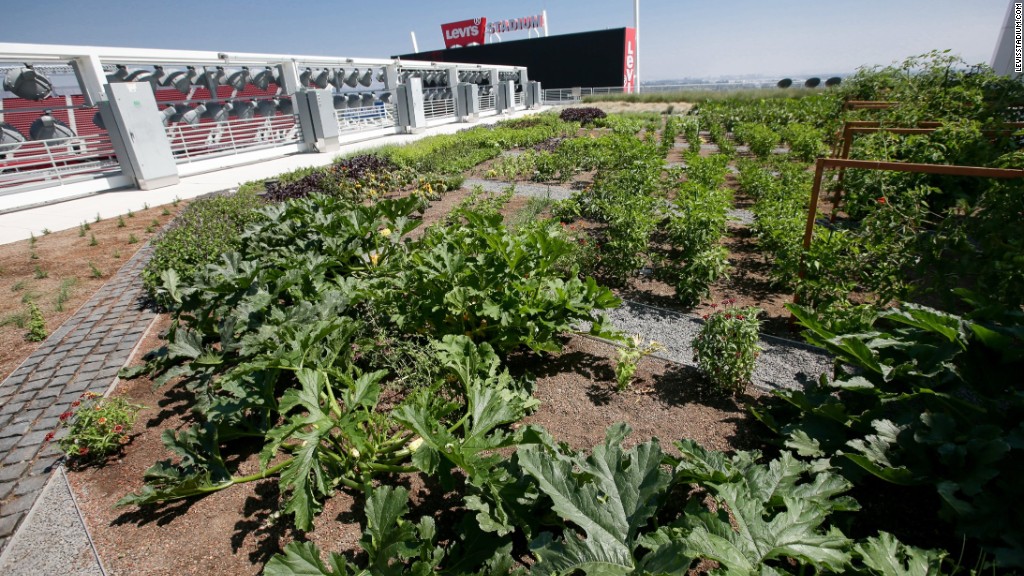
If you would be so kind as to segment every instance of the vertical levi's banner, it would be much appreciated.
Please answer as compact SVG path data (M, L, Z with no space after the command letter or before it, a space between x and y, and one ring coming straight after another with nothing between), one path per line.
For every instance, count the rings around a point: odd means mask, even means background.
M636 51L636 28L626 27L625 32L623 70L623 82L622 87L624 93L635 93Z
M486 39L486 18L477 18L475 19L443 24L441 26L446 49L447 48L466 46L473 43L478 44L484 44Z

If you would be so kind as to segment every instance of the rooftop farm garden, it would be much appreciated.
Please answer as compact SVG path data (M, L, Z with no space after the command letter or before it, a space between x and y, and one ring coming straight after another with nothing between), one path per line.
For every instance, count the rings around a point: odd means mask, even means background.
M1019 375L1024 365L1024 196L1021 181L854 169L827 179L809 249L802 247L816 159L835 150L845 121L873 121L883 128L939 123L930 133L862 133L851 143L850 158L1023 169L1016 122L1024 87L938 52L893 67L862 70L839 89L791 99L718 99L698 104L690 115L609 115L571 109L431 139L244 186L235 196L194 201L156 244L144 281L169 318L164 343L124 376L146 376L166 393L160 407L185 407L173 422L153 412L166 452L129 494L120 494L120 524L172 523L199 500L260 484L245 505L264 512L237 532L277 530L287 544L249 556L265 574L806 574L925 574L1024 568L1024 515L1020 514L1024 408ZM749 415L747 438L718 439L725 452L684 437L637 436L626 423L610 425L597 445L575 447L535 421L543 379L583 367L571 361L582 332L619 345L614 370L585 375L595 407L631 393L657 393L635 371L658 347L643 335L622 334L604 316L626 299L705 317L707 327L694 346L700 373L684 402L713 404L723 394ZM800 388L761 393L747 386L759 329L809 342L835 355L835 370ZM525 188L540 182L568 197L560 200L472 189L481 179ZM343 545L312 541L335 517L358 523L363 535ZM888 107L850 110L849 100L886 101ZM588 403L575 418L590 424Z

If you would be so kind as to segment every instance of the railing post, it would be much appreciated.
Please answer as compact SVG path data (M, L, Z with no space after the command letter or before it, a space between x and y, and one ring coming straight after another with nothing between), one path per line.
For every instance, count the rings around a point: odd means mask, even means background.
M410 77L402 84L397 87L397 101L398 121L396 125L396 133L419 133L426 127L426 121L424 109L424 102L421 79L416 77Z
M132 178L139 189L148 190L176 184L180 182L177 167L156 101L152 86L147 82L106 84L107 99L98 103L100 113L111 139L112 144L123 172Z
M460 101L461 96L459 92L459 88L458 69L453 67L447 70L447 82L448 90L450 90L453 102L453 112L457 118L459 117Z
M480 110L480 103L478 87L476 84L468 83L460 83L457 88L458 96L456 103L457 107L457 116L459 122L469 122L477 120Z

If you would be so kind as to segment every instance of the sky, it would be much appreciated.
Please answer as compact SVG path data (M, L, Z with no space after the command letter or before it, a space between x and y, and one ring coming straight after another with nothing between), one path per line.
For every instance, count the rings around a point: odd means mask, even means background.
M443 48L440 24L482 16L494 20L531 16L547 10L550 35L633 26L633 0L475 0L307 1L221 0L122 1L40 0L10 2L4 9L0 42L89 45L382 58L413 51L409 32L415 32L420 51ZM1004 0L640 0L640 73L643 81L746 75L793 77L853 72L861 66L884 65L936 49L950 49L971 64L989 62L1008 7ZM525 31L502 34L504 40L527 38Z

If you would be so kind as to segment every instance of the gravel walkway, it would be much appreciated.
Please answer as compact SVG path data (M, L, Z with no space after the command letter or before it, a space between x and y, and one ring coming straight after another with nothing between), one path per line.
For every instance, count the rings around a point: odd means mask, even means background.
M100 576L104 574L86 528L76 506L70 487L62 470L50 477L37 502L0 558L0 574L26 576Z
M685 365L695 366L690 343L700 330L704 322L695 316L633 302L625 301L621 307L608 313L609 320L617 328L628 334L639 333L644 340L655 340L666 347L654 356ZM816 381L821 373L831 372L832 358L822 351L804 344L770 336L763 336L760 344L762 351L757 361L753 377L754 385L764 390L789 389L801 389L807 382Z
M573 190L566 187L541 184L515 183L515 195L544 198L549 198L553 200L564 200L569 198L573 194ZM501 181L470 178L467 178L462 186L470 188L475 186L479 186L488 192L495 193L501 193L514 184Z

